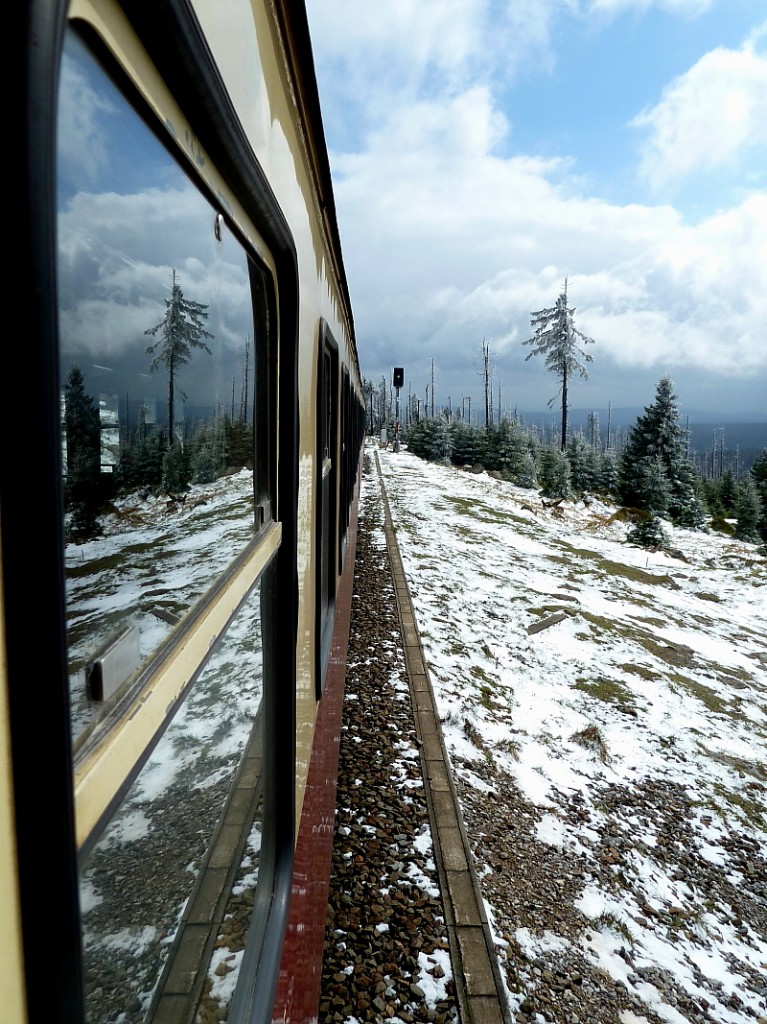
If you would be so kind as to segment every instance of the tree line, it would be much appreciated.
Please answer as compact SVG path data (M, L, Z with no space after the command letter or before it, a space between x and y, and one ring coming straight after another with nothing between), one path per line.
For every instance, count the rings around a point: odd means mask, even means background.
M568 306L568 282L566 278L562 290L554 305L531 313L532 336L521 344L532 347L525 360L542 355L545 368L555 375L560 388L547 404L551 409L559 399L560 416L559 439L560 449L564 452L570 441L569 413L571 388L575 379L589 379L588 366L594 359L585 347L594 344L594 340L575 328L575 308ZM743 477L743 465L740 451L726 452L723 427L713 435L712 448L701 454L690 450L688 430L688 453L702 477L721 478L734 474L739 479ZM394 419L392 391L384 377L379 385L364 379L363 386L368 414L369 432L377 432L390 427ZM484 424L486 428L503 420L500 382L494 381L489 346L483 338L480 376L483 382ZM406 428L423 418L435 417L435 367L432 359L430 384L426 388L424 401L411 391L403 405L402 419ZM476 407L472 418L472 397L462 395L454 407L450 396L439 412L449 423L456 419L470 422L482 420L482 406ZM609 410L605 448L618 453L626 446L628 436L623 427L611 428ZM595 446L594 435L599 429L597 414L593 411L589 415L585 433L591 446ZM516 422L518 417L515 409L511 417Z
M602 447L597 432L588 437L580 430L567 434L565 445L543 442L537 430L515 419L505 418L484 427L442 416L423 418L408 427L405 438L409 451L427 460L459 466L479 466L518 486L538 489L544 499L579 498L589 495L603 495L632 511L633 526L628 538L645 546L662 546L667 541L661 520L692 529L717 529L758 545L767 554L767 448L761 455L743 481L736 481L732 472L725 471L719 479L701 477L691 460L686 429L680 424L677 400L671 378L667 374L658 383L654 400L638 418L620 451Z

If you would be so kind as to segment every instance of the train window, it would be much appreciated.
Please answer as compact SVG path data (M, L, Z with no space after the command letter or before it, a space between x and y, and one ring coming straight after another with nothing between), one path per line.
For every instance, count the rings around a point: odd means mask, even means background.
M275 714L270 692L273 577L283 531L273 517L276 456L271 426L276 386L274 287L268 266L257 261L180 160L168 152L79 36L69 29L65 42L59 93L57 175L57 255L66 599L77 840L81 858L81 901L87 1020L113 1019L131 1005L135 1020L151 1020L165 998L177 1001L184 985L202 986L206 962L197 943L200 923L221 920L233 878L220 870L222 843L235 865L242 851L248 868L237 889L252 894L257 881L263 801L261 761ZM194 979L178 965L191 957L201 967ZM218 942L237 952L243 936ZM236 834L243 851L228 850Z
M116 90L74 34L67 41L63 63L59 122L58 193L60 350L66 527L72 715L76 736L91 727L103 697L118 688L132 668L157 649L188 610L254 536L254 341L263 324L254 322L252 280L255 271L224 222Z
M317 546L319 551L317 597L317 648L316 652L317 672L317 696L321 695L324 677L330 650L336 585L337 493L339 468L338 461L338 349L325 322L321 324L317 391L317 462L319 478L317 484L319 497Z

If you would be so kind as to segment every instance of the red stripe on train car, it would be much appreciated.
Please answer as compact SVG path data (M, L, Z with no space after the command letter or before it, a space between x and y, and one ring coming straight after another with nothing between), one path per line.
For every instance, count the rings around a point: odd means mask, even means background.
M358 482L353 502L343 571L337 588L333 637L323 695L319 703L311 759L296 846L289 916L272 1019L275 1024L316 1024L318 1013L334 830L340 739L357 536Z

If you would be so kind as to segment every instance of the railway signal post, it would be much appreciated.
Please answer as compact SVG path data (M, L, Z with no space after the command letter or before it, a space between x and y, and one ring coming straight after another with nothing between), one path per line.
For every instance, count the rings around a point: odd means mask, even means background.
M395 389L396 400L395 413L393 451L397 453L400 449L399 438L400 390L404 383L404 368L400 367L393 367L393 385Z

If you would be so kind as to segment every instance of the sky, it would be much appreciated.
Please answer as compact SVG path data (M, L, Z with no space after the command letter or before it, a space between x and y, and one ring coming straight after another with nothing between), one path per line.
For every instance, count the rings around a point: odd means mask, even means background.
M523 344L531 335L530 312L553 306L565 285L577 328L594 340L589 379L574 383L570 407L595 410L649 405L661 376L672 375L682 412L766 414L767 402L767 14L763 0L419 0L306 0L317 78L363 375L378 384L398 365L405 369L404 391L431 403L432 360L436 407L482 397L482 344L489 346L494 400L504 410L541 410L558 394L558 382Z
M509 827L523 831L532 819L532 834L519 844L544 864L552 847L583 870L583 883L571 906L579 928L535 934L494 900L492 836L466 827L483 854L475 863L502 961L511 936L531 965L523 985L541 986L540 957L555 971L575 953L619 981L668 1024L681 1024L689 1018L667 1000L647 969L662 967L688 997L709 1002L708 1015L719 1024L743 1024L744 1006L763 1016L766 998L753 984L767 961L767 938L759 921L759 897L737 853L743 841L765 850L764 765L767 752L767 665L764 659L765 568L754 546L718 535L674 528L666 522L670 550L652 552L626 544L627 527L607 504L565 501L557 512L544 509L535 492L389 450L377 452L454 777L498 814L512 791L527 813ZM362 507L376 498L375 469L363 480ZM754 912L730 904L733 894L751 892ZM618 863L604 869L605 848L614 844L623 851ZM508 993L514 1011L524 995L518 987ZM534 630L559 610L566 614L547 628ZM678 817L671 831L680 844L669 843L669 815ZM627 945L633 958L631 968L618 952ZM686 813L677 806L679 793L691 801ZM741 1009L727 1001L734 992L743 1002ZM670 913L685 926L663 923ZM681 854L690 872L679 871Z

